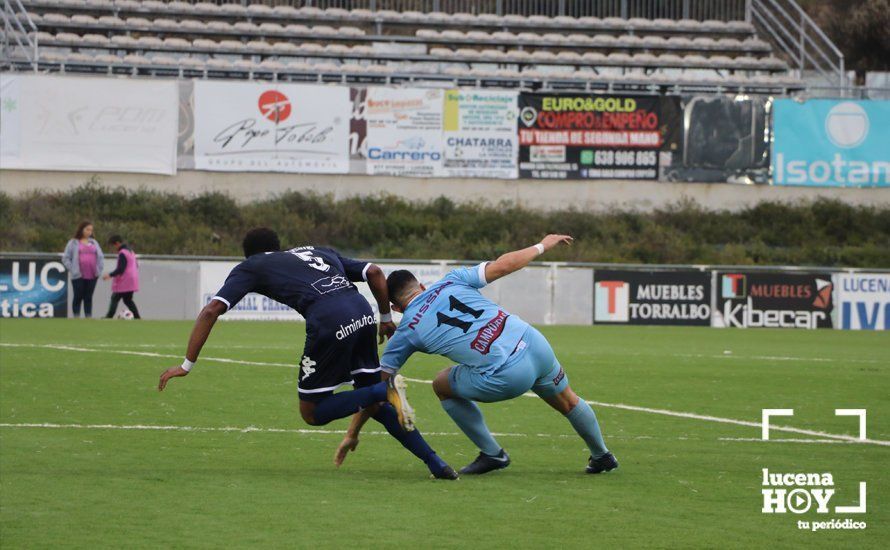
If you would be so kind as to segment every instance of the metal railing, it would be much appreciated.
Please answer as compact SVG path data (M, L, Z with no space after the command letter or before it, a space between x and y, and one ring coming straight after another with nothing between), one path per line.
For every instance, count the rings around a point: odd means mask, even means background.
M874 267L822 266L709 264L657 264L586 262L549 261L533 261L528 264L535 267L580 268L601 269L605 270L658 271L690 270L703 271L798 272L857 273L890 273L890 268ZM420 259L390 258L363 258L364 261L380 264L432 265L451 266L463 266L476 265L486 258L468 259ZM176 255L154 254L138 254L139 260L160 261L179 261L190 262L213 261L240 262L244 260L243 256ZM11 251L0 251L0 259L9 260L19 259L34 260L59 260L63 252ZM109 252L105 254L106 260L113 261L118 255Z
M761 35L771 42L774 48L785 56L790 65L800 74L808 70L815 70L832 86L846 88L848 84L845 71L845 57L836 46L794 0L751 0L751 20Z
M2 0L2 9L0 9L0 17L2 17L3 31L2 43L0 41L0 63L15 57L17 50L21 51L23 56L31 65L33 69L37 72L39 57L38 45L36 36L37 28L26 11L20 0Z

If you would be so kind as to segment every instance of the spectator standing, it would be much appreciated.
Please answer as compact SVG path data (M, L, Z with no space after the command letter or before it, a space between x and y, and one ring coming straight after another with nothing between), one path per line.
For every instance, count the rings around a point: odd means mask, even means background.
M113 271L103 277L104 280L112 279L112 295L110 305L106 318L112 318L121 300L132 313L135 320L141 318L132 295L139 290L138 262L132 249L125 243L119 235L113 235L108 241L118 252L117 266Z
M62 261L70 275L73 292L72 311L74 317L79 317L83 305L84 317L88 318L92 317L92 299L98 278L102 273L104 265L104 257L103 252L99 244L93 236L94 225L89 221L85 220L79 224L73 238L68 241L63 254Z

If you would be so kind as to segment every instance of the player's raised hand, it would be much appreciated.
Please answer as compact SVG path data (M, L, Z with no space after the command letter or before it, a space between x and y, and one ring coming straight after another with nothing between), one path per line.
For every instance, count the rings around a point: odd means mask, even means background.
M381 344L387 339L392 337L395 332L397 328L395 324L391 321L387 322L380 322L378 332L379 338L378 343Z
M338 468L342 465L349 451L355 451L359 443L358 437L353 437L346 435L335 452L334 459L334 465Z
M180 377L188 375L188 371L184 370L181 366L175 366L177 367L172 367L166 370L161 374L158 386L158 391L163 391L165 388L170 378L176 377Z
M541 240L541 243L544 247L545 251L550 250L562 242L570 246L573 241L573 237L567 235L553 234L549 234Z

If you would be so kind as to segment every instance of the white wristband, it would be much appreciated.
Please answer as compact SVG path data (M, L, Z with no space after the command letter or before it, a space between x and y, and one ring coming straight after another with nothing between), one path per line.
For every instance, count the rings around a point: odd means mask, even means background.
M190 372L193 367L196 363L191 361L186 358L185 357L181 366L182 369L187 372Z
M538 250L538 255L542 254L545 252L545 248L543 244L541 243L539 243L533 246Z
M380 323L387 323L392 321L392 316L391 312L385 314L381 313L380 316Z

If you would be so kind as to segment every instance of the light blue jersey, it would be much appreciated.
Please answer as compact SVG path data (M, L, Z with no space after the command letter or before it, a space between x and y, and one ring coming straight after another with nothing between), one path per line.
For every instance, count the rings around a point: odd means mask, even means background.
M381 359L381 365L387 372L394 372L401 368L415 351L446 356L456 363L464 365L481 374L491 373L503 366L514 352L530 326L520 318L507 312L481 294L478 290L486 285L485 270L486 263L474 267L455 269L412 300L405 311L397 331L390 340Z

